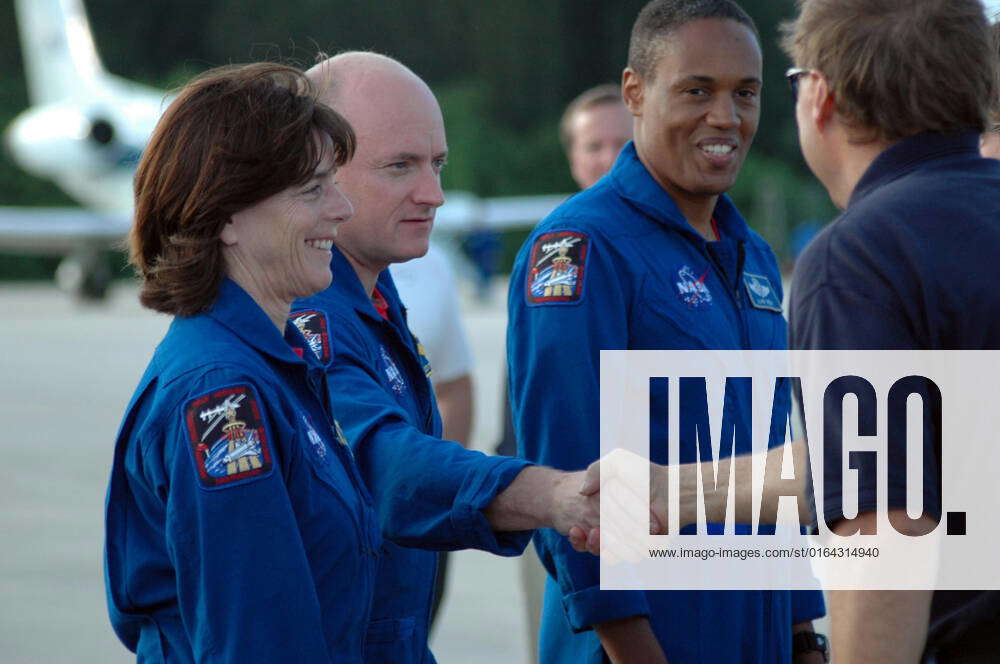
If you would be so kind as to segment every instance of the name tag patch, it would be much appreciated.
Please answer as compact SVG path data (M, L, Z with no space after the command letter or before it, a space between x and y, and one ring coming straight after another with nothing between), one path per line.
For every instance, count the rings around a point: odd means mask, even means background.
M772 285L768 277L747 272L744 272L743 278L751 304L756 308L782 313L782 304L777 291Z
M252 387L248 383L218 389L191 400L184 409L190 449L201 486L206 489L218 489L247 483L268 476L273 468L272 454L259 402Z

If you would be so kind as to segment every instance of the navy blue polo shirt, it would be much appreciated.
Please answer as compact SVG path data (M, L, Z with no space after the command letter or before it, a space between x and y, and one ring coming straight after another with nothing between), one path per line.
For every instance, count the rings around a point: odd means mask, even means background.
M878 156L859 181L843 214L824 230L805 251L796 267L790 306L791 348L796 349L1000 349L1000 290L996 286L1000 271L1000 161L980 157L976 132L950 134L925 133L899 141ZM928 646L944 644L975 622L1000 611L998 593L935 592ZM934 480L941 453L925 455L925 510L940 515L939 489ZM888 507L905 508L905 468L889 468ZM841 496L828 475L823 508L828 521L842 516ZM875 510L875 486L860 487L859 512Z

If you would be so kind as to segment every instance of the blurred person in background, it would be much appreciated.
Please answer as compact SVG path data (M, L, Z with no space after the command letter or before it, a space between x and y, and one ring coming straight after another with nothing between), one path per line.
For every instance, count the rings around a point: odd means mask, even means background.
M572 177L580 189L585 189L593 185L611 169L622 148L633 136L632 118L622 99L620 86L614 84L602 84L584 91L567 105L559 124L560 140L567 157Z

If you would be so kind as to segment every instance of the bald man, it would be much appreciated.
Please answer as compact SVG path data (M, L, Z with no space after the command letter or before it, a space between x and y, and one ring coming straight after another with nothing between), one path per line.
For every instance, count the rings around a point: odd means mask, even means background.
M503 555L518 555L526 545L532 528L552 525L565 534L572 525L595 525L598 501L579 495L583 473L566 473L505 457L489 457L440 438L443 429L430 382L431 369L418 342L406 325L406 315L387 267L425 254L436 210L444 201L439 178L448 154L441 112L429 87L409 69L389 58L371 53L349 52L324 61L308 72L323 100L347 118L358 136L354 159L337 172L337 185L354 205L355 217L340 227L332 252L333 283L327 291L297 303L291 317L304 329L314 351L327 364L331 387L330 400L357 460L388 542L377 555L381 556L365 646L365 662L422 663L435 662L427 644L436 560L433 550L477 548Z

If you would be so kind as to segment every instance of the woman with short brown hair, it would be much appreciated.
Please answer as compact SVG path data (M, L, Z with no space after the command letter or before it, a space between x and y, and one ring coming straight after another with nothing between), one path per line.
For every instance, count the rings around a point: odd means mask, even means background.
M338 227L353 211L333 181L336 172L354 153L354 133L343 118L318 102L306 78L296 69L275 64L255 64L210 71L187 85L164 113L142 158L135 180L136 220L130 239L132 261L140 275L142 304L175 317L132 398L119 432L107 500L105 570L111 620L118 635L140 661L359 662L380 538L368 497L329 409L325 374L299 330L286 322L292 301L328 287L330 248Z

